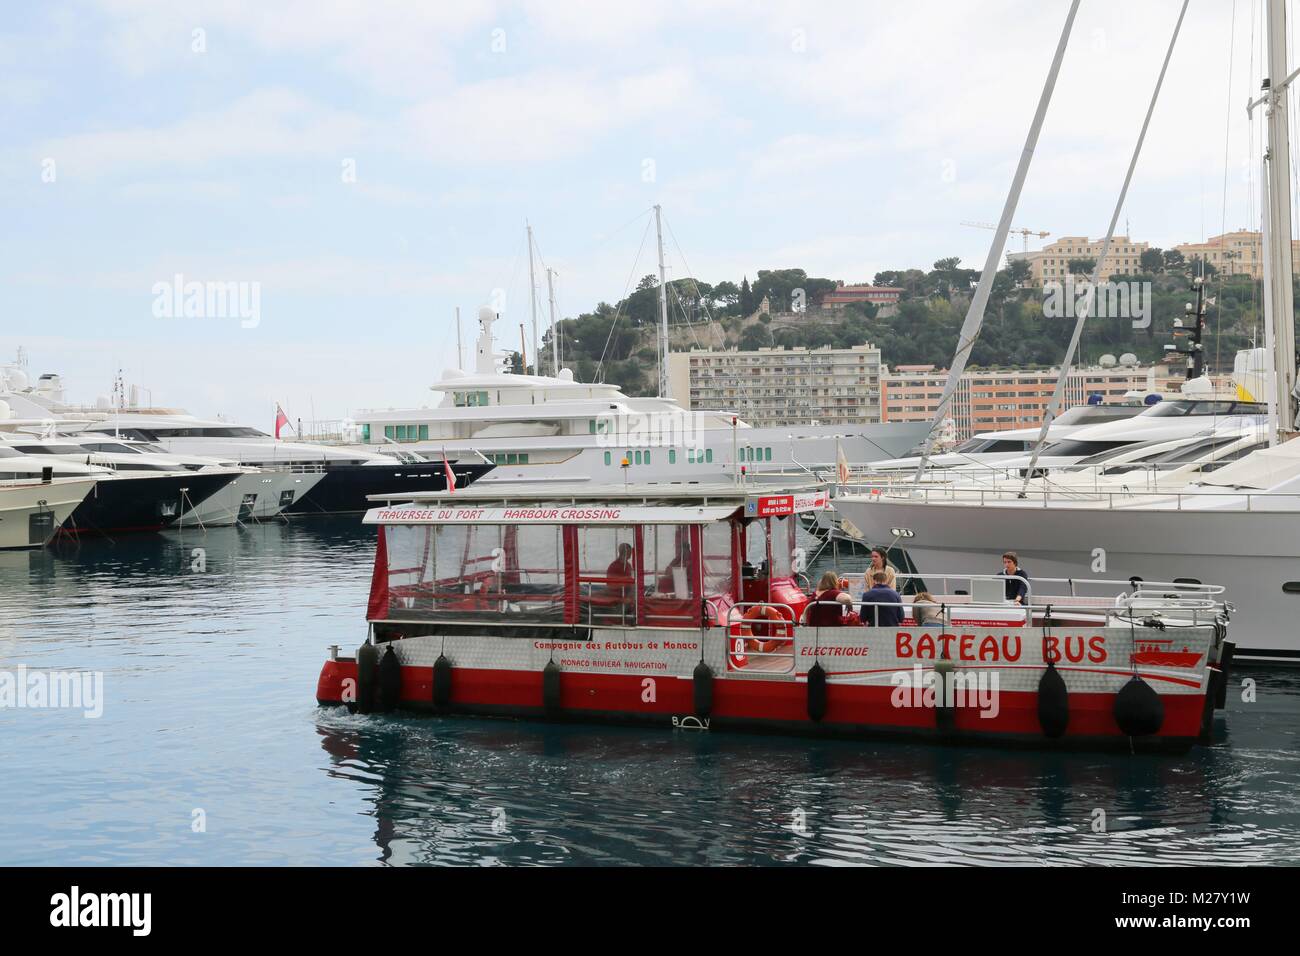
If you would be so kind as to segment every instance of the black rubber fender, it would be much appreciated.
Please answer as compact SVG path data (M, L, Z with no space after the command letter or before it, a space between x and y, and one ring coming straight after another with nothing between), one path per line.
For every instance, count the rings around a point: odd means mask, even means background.
M1236 646L1234 641L1225 641L1223 646L1218 664L1218 670L1220 674L1220 678L1215 687L1214 705L1216 709L1225 709L1227 688Z
M807 711L809 719L815 722L821 722L827 710L828 696L827 675L819 662L815 662L807 677Z
M542 698L543 710L547 718L553 719L561 715L561 670L557 663L553 660L547 663L542 673Z
M1149 736L1157 733L1163 724L1164 706L1157 692L1145 681L1135 674L1120 690L1115 699L1113 711L1116 722L1123 733L1131 737Z
M1040 727L1045 737L1056 740L1065 734L1069 720L1069 706L1068 691L1064 679L1056 668L1054 662L1049 662L1047 668L1040 677L1037 690L1037 710Z
M359 647L355 655L357 675L355 692L356 698L353 709L355 713L368 714L374 710L376 690L376 671L378 660L378 649L369 641Z
M388 712L397 708L400 699L401 683L401 665L393 645L388 643L379 661L376 710L380 712Z
M935 689L935 721L937 730L948 732L955 728L956 718L955 694L952 690L955 673L955 663L946 657L935 661L934 670L937 679Z
M710 716L713 704L713 685L714 677L712 669L705 661L701 660L696 666L693 672L693 700L694 716L702 720Z
M433 665L432 686L432 700L435 707L440 710L446 710L451 702L452 666L450 660L441 653Z

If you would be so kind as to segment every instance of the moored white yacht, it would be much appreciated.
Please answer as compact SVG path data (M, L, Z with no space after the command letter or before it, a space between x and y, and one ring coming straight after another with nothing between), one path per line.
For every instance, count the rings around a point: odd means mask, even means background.
M96 487L97 481L94 477L72 478L52 478L47 470L44 480L39 472L34 477L29 470L30 463L25 462L17 468L10 459L0 459L0 549L40 548L50 541L63 523Z
M918 487L888 493L845 495L836 499L836 509L867 535L900 542L922 574L942 574L946 568L975 558L992 565L1003 550L1015 550L1031 574L1065 577L1083 584L1095 578L1134 578L1188 583L1209 580L1226 587L1225 598L1237 606L1232 621L1237 658L1246 661L1300 664L1300 633L1294 624L1300 604L1300 440L1296 440L1296 361L1292 324L1291 189L1288 101L1293 76L1289 74L1284 2L1268 0L1268 73L1261 96L1250 107L1266 106L1269 143L1262 159L1265 330L1272 355L1266 438L1271 444L1207 473L1202 469L1186 485L1149 492L1110 488L1090 493L1026 484L961 494Z
M664 397L629 397L613 384L577 382L568 368L553 376L503 373L491 334L496 315L487 307L480 312L474 371L450 369L430 388L444 397L436 407L354 411L353 448L402 448L434 461L477 461L483 456L497 465L483 482L585 482L596 484L641 481L712 482L733 479L741 466L750 472L836 463L840 452L850 461L869 462L906 453L925 435L923 423L869 423L829 426L753 427L728 411L688 411Z

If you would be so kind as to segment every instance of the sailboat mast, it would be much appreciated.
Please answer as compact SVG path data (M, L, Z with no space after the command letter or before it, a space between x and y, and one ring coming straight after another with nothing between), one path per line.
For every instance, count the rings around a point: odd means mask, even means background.
M1270 265L1271 282L1265 292L1271 302L1274 321L1274 357L1277 409L1282 432L1294 431L1296 419L1295 399L1296 373L1295 337L1293 324L1291 191L1288 104L1288 87L1292 77L1288 75L1285 0L1268 0L1268 77L1265 81L1266 86L1268 131L1268 208L1270 247L1264 251Z
M547 274L548 293L552 347L553 368L554 374L558 377L561 364L561 358L558 334L559 330L556 319L556 306L553 285L554 270L548 267Z
M1079 0L1072 0L1037 106L979 281L960 330L957 346L945 386L924 442L913 485L919 484L933 448L935 435L949 411L971 351L979 334L986 307L1011 224L1053 93L1079 6Z
M534 359L536 363L538 352L538 339L536 287L534 265L534 251L533 232L530 224L526 224L528 248L530 292L532 334L532 342ZM527 372L526 362L524 372Z
M460 307L455 307L457 339L457 368L465 369L460 314Z
M669 351L666 279L660 205L654 205L657 241L659 274L660 340L659 398L667 398L669 392L668 377L668 361Z

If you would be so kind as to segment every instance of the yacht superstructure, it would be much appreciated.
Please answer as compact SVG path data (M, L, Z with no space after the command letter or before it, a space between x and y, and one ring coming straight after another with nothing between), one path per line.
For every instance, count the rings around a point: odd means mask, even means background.
M475 370L450 369L430 388L444 396L438 406L412 409L367 409L353 412L355 448L399 447L435 461L476 461L485 458L497 465L482 481L622 483L629 480L699 482L733 480L741 466L750 472L834 464L840 455L853 462L869 462L906 453L925 435L923 423L868 423L833 426L752 427L731 412L711 410L688 411L667 397L629 397L613 384L577 382L568 368L552 376L502 373L491 335L496 316L487 308L480 311Z

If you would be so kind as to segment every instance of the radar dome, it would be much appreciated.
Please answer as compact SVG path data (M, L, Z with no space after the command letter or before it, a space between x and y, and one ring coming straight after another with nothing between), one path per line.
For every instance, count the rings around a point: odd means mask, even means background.
M1138 362L1137 356L1133 353L1123 353L1119 358L1119 364L1122 366L1135 366Z
M9 389L13 391L21 391L27 388L29 383L28 377L22 369L18 368L10 368L3 371L3 376Z
M1117 358L1112 354L1103 354L1099 360L1099 366L1106 368L1113 368L1117 363Z
M483 321L491 321L495 319L496 315L495 311L489 306L483 306L479 308L478 315L479 319Z
M574 381L574 374L572 370L568 368L562 368L558 373L557 378L563 381L570 382Z
M1181 393L1187 396L1197 398L1207 398L1212 397L1214 393L1214 389L1212 384L1206 376L1201 376L1184 382L1181 387Z
M456 368L448 368L443 370L443 379L452 379L464 377L466 373L462 369Z

